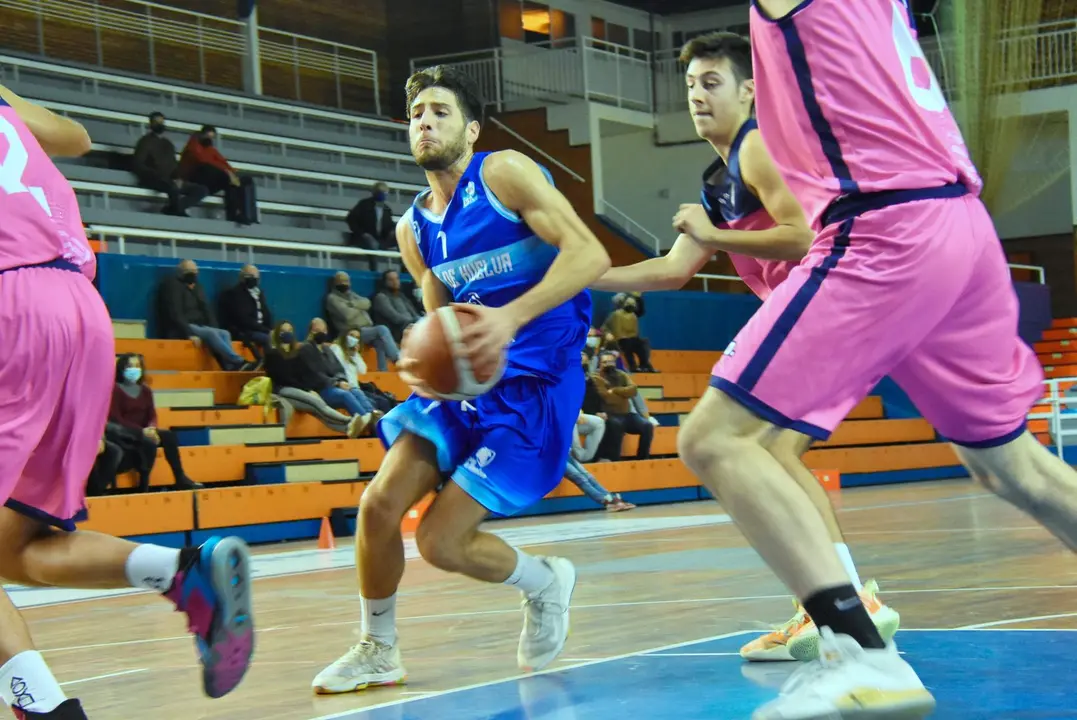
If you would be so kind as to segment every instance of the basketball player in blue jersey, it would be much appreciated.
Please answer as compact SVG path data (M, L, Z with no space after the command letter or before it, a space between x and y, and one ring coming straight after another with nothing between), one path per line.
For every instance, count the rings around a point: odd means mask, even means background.
M411 149L430 183L397 225L397 240L408 271L420 282L428 313L451 302L464 304L474 318L462 337L477 376L496 367L507 350L507 369L495 388L468 403L430 400L402 358L398 369L418 392L380 420L378 433L389 450L378 473L364 493L359 511L356 551L363 615L363 640L315 677L312 688L318 693L339 693L404 682L395 622L396 594L405 567L400 525L408 509L430 492L438 492L415 534L420 553L431 565L483 581L514 586L524 594L524 626L518 646L518 664L524 671L545 668L562 650L567 636L569 604L577 577L573 565L565 559L532 557L477 529L489 515L513 515L539 500L561 482L584 393L584 379L577 368L590 323L591 303L587 288L611 266L607 253L537 163L516 152L474 153L481 127L483 104L471 79L444 65L415 73L407 83Z
M610 270L592 287L612 291L639 291L680 289L719 251L727 252L739 276L758 297L765 300L805 255L814 236L801 205L774 165L753 117L755 90L750 42L745 38L724 31L696 37L685 44L679 59L687 65L685 76L688 104L697 134L711 145L718 157L704 170L700 204L682 206L673 222L681 234L666 255ZM879 600L874 582L862 583L828 495L813 474L797 460L806 452L813 439L792 430L781 430L772 444L779 459L791 460L789 470L823 518L832 541L853 584L883 638L889 641L899 629L900 615ZM742 647L741 656L750 661L786 661L817 658L819 631L798 601L793 618ZM797 658L789 648L802 648Z

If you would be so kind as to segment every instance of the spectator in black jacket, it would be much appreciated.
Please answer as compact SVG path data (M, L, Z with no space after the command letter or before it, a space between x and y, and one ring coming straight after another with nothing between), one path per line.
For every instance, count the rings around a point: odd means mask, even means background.
M165 339L177 339L188 338L199 348L204 342L224 370L244 370L252 368L233 348L230 332L220 328L206 299L205 293L198 280L198 267L193 260L184 260L179 264L176 274L163 280L158 289L158 313L161 325L160 332Z
M218 297L218 313L222 327L230 333L232 337L241 341L259 358L263 357L273 325L273 318L264 291L260 286L260 270L254 265L245 265L240 271L238 283L220 293Z
M371 316L374 324L387 326L397 344L401 343L404 331L420 318L420 313L411 298L405 293L401 291L401 284L399 274L396 270L387 270L382 277L382 289L372 298Z
M359 201L348 214L346 221L351 232L351 241L354 246L371 250L396 250L395 227L391 209L387 204L388 186L381 181L375 185L370 196Z
M167 194L169 201L162 212L172 215L187 216L186 210L198 204L210 193L204 185L186 181L180 178L178 173L179 167L175 145L164 135L166 128L165 116L159 112L154 112L149 117L150 132L144 135L135 146L131 167L138 180L140 186Z

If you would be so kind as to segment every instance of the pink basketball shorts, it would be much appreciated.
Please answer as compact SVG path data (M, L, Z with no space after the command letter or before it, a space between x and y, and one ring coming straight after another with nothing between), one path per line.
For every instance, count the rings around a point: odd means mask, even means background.
M110 318L102 300L90 281L71 266L66 269L43 267L15 269L0 273L0 376L0 501L13 510L66 530L73 530L75 517L84 509L85 487L103 436L114 384L115 348Z
M714 367L711 384L775 425L824 440L885 375L895 380L939 433L955 443L975 448L1002 445L1024 432L1028 411L1043 395L1043 371L1033 351L1018 336L1018 305L1006 259L987 211L978 197L964 195L892 204L829 223L820 234L806 257L765 301Z

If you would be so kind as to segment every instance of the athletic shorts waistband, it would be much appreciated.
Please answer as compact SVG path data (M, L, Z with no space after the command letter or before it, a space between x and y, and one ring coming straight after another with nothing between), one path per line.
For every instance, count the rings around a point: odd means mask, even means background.
M26 269L58 269L76 273L81 273L81 269L75 264L67 260L60 258L37 264L17 266L3 269L0 269L0 274Z
M831 203L823 213L822 222L824 227L854 218L874 210L921 200L955 198L968 194L968 187L963 183L954 183L938 187L849 194L842 196Z

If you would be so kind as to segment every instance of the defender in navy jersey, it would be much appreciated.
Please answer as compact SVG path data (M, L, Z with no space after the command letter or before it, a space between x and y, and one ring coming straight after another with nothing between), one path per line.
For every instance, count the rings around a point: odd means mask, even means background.
M814 236L800 204L772 161L752 113L755 94L750 42L732 33L718 32L697 37L685 44L679 59L687 65L685 77L689 107L698 136L710 143L718 156L702 174L701 204L683 205L673 223L681 233L667 255L608 271L594 287L615 292L681 288L707 263L715 251L727 251L739 276L761 300L765 300L807 253ZM794 430L780 429L769 448L797 470L793 475L823 518L832 542L882 637L889 642L899 628L900 616L878 598L874 581L863 586L828 495L811 472L788 460L803 456L812 440ZM790 646L818 647L819 630L798 602L794 616L771 632L755 638L741 648L741 656L750 661L793 661ZM817 650L807 653L810 660L816 656Z
M569 607L576 571L567 559L532 557L477 529L490 514L513 515L540 499L561 482L585 388L577 366L589 327L592 304L586 288L610 267L609 256L553 184L549 172L518 152L474 153L484 106L471 79L450 67L437 67L415 73L406 86L412 151L430 183L397 225L397 240L408 271L420 282L427 312L453 302L475 317L461 338L478 374L499 364L503 349L508 353L505 373L494 389L470 402L430 400L402 357L397 368L417 393L380 420L378 433L389 450L379 472L364 494L358 517L357 556L363 611L363 640L314 678L315 692L338 693L403 682L406 676L397 645L394 598L405 566L400 524L407 510L431 491L438 493L416 533L419 552L434 566L483 581L517 586L525 596L525 619L518 650L518 665L527 671L545 667L561 652L567 636Z

